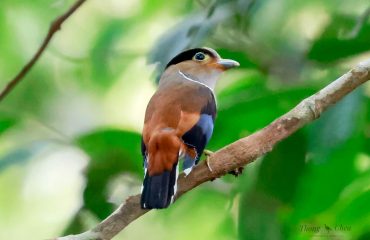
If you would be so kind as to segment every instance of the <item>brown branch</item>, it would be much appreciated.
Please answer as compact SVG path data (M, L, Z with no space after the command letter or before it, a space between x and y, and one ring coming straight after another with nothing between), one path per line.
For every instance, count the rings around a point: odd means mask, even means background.
M60 30L62 25L64 21L72 15L86 0L78 0L62 15L56 18L51 24L49 28L49 30L45 38L44 39L42 44L38 50L28 63L24 66L21 70L5 87L1 92L0 95L0 103L24 77L27 74L37 61L45 50L51 40L56 32Z
M270 151L280 141L286 138L302 127L318 118L329 107L334 104L365 82L369 80L370 76L370 59L362 63L315 94L305 99L290 111L284 115L280 117L264 128L249 136L241 139L221 149L213 154L209 161L212 171L209 170L204 161L197 165L188 176L181 174L178 181L178 190L176 199L188 191L207 181L223 176L230 171L243 166L252 162L259 157ZM139 203L140 199L140 195L135 195L130 197L112 214L94 228L81 234L68 236L57 238L57 240L108 240L112 238L133 221L149 211L141 209Z

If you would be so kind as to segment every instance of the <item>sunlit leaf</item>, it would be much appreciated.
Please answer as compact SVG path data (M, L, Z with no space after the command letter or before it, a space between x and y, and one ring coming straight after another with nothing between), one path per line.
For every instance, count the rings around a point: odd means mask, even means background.
M90 159L87 169L85 170L86 186L83 195L83 206L75 216L65 230L65 234L74 233L84 230L82 228L80 213L84 210L89 210L99 219L103 219L109 215L114 209L114 205L108 202L108 189L110 181L119 174L130 173L139 177L142 173L141 140L141 136L137 133L114 129L103 129L79 137L76 141L79 147L89 155Z
M111 204L107 204L107 185L111 179L119 174L126 173L131 173L138 176L142 176L142 159L140 151L141 147L141 136L136 133L113 129L111 130L103 130L91 133L81 137L77 140L78 144L89 156L91 158L86 172L87 184L84 193L84 197L85 207L95 213L99 218L103 218L112 212Z
M364 25L351 37L351 33L356 26L358 16L336 15L331 16L331 21L326 28L320 37L316 40L308 53L308 58L314 60L321 62L326 62L337 61L343 58L355 55L356 54L370 50L369 41L370 43L370 24L367 20Z

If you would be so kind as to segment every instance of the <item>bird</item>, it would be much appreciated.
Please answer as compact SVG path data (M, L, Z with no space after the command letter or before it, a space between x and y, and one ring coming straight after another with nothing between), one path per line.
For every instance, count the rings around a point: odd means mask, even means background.
M144 178L142 187L140 204L142 209L160 209L167 208L174 200L177 188L177 179L181 168L187 176L197 163L212 135L217 109L214 91L216 84L222 73L229 69L240 66L238 62L230 59L222 59L216 51L210 48L203 47L185 50L169 61L160 77L158 88L150 100L146 109L142 134L141 151L143 156ZM182 160L182 166L178 160Z

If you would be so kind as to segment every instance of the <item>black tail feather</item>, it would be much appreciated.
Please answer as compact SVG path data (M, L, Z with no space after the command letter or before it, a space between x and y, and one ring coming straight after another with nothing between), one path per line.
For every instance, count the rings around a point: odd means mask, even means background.
M172 198L175 194L175 191L178 174L178 163L175 163L171 171L166 171L160 175L151 176L146 172L143 184L143 187L141 199L141 207L144 209L158 209L167 208L171 204Z

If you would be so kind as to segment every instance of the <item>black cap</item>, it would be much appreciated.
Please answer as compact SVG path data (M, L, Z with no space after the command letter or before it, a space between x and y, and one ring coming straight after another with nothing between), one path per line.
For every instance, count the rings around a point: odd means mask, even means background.
M199 52L201 52L210 56L211 57L218 57L217 53L214 52L206 48L194 48L192 49L186 50L182 52L177 55L166 65L165 69L167 69L169 66L177 64L184 61L191 60L192 60L195 54Z

